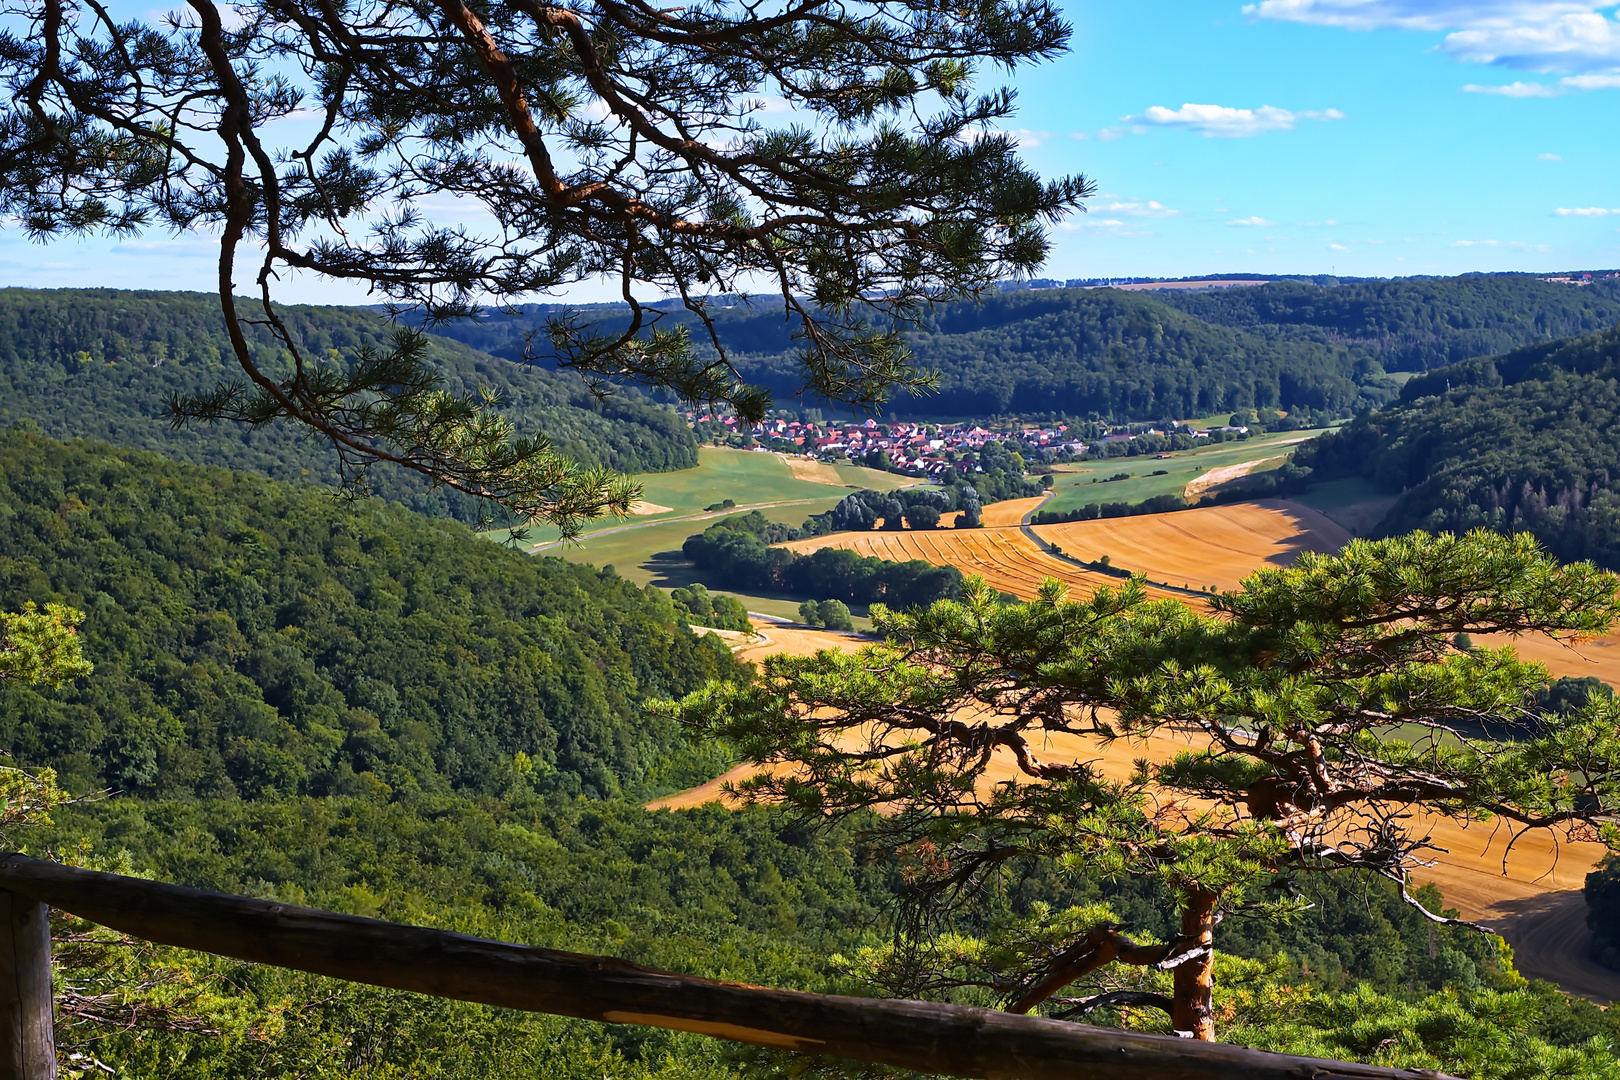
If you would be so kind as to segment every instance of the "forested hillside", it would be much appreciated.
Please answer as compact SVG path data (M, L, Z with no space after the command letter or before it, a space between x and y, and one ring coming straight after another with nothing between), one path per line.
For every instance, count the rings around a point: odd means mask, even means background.
M1317 284L1303 281L1199 292L1064 289L1014 290L940 308L927 325L906 335L919 363L940 374L938 394L897 400L893 409L904 415L980 417L997 413L1092 415L1121 420L1200 416L1259 406L1341 412L1392 401L1399 385L1386 371L1417 371L1620 323L1620 283L1606 281L1579 288L1519 275L1472 275L1464 277ZM786 400L794 391L792 328L778 307L763 304L717 310L717 329L745 375ZM541 305L440 331L496 355L522 357L528 335L560 308ZM615 310L604 305L578 309L584 319Z
M295 425L280 423L253 432L234 425L171 428L164 404L171 394L195 394L242 375L230 351L217 298L206 294L104 290L12 290L0 288L0 418L32 418L51 436L97 438L198 463L226 464L281 479L332 485L337 479L334 454ZM432 337L431 358L455 393L493 386L505 396L508 413L522 432L544 431L572 458L626 472L660 471L696 465L696 445L686 425L673 412L632 393L597 402L577 379L502 362L447 339ZM375 312L348 308L289 307L282 314L313 355L339 363L361 346L386 347L394 329ZM475 520L478 508L471 499L400 469L378 468L371 476L378 493L429 515ZM264 326L245 327L259 361L277 372L281 351Z
M940 374L938 393L897 399L892 407L902 415L979 417L1011 412L1105 416L1118 419L1200 415L1256 406L1345 410L1362 398L1353 359L1340 347L1310 341L1273 343L1244 331L1207 324L1143 293L1076 289L1007 292L988 296L979 304L947 304L926 327L906 334L918 363ZM746 379L768 387L779 400L791 399L797 387L793 358L797 345L780 311L763 304L717 311L717 331ZM527 336L556 308L535 305L513 318L494 316L479 324L450 325L439 331L501 356L522 356ZM1381 392L1371 370L1360 373L1375 397ZM1393 383L1382 388L1383 397L1393 397Z
M606 571L504 549L453 523L432 521L379 500L342 504L315 490L94 444L67 444L15 431L0 436L0 609L16 610L27 601L60 600L86 612L82 635L96 672L64 693L0 685L0 747L27 764L52 766L75 793L106 789L165 797L283 798L305 794L498 791L520 773L539 790L602 795L682 787L723 767L724 760L688 747L678 731L641 713L643 699L683 692L737 668L728 650L683 628L664 593L634 586Z
M1449 278L1418 278L1341 282L1329 285L1283 280L1262 287L1159 293L1167 303L1210 323L1236 328L1271 339L1309 340L1344 345L1356 356L1376 360L1386 371L1424 371L1468 359L1501 353L1526 345L1595 331L1620 322L1620 281L1600 280L1580 288L1519 274L1472 274Z
M1305 445L1295 455L1295 464L1312 468L1312 480L1359 475L1401 496L1379 527L1390 536L1416 528L1459 531L1480 526L1502 531L1527 529L1563 560L1591 559L1608 568L1620 566L1620 327L1452 366L1408 382L1399 402Z

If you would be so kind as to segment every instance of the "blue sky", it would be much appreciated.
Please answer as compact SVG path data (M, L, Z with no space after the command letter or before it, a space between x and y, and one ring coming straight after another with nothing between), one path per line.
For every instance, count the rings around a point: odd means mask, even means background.
M1182 276L1213 272L1316 273L1375 276L1620 267L1620 23L1615 6L1552 0L1482 0L1476 3L1397 0L1196 0L1105 4L1071 1L1064 7L1076 30L1069 55L1016 76L1020 110L1014 123L1028 161L1044 175L1083 172L1099 184L1089 212L1055 229L1049 277ZM37 246L11 228L0 230L0 285L213 288L214 254L206 240L165 236ZM362 302L360 291L306 280L280 292L284 300Z
M1613 5L1531 2L1434 3L1415 0L1273 0L1249 6L1227 0L1187 0L1175 3L1070 6L1076 32L1070 55L1021 79L1019 126L1028 130L1026 157L1044 173L1083 171L1106 195L1055 237L1050 276L1185 275L1215 270L1383 275L1620 266L1620 28Z

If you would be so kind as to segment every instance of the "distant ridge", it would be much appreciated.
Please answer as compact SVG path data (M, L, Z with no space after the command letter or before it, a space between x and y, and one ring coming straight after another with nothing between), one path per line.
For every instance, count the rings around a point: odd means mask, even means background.
M332 486L338 480L334 453L295 425L283 423L252 431L232 424L173 429L164 406L169 394L192 394L241 376L227 339L217 298L213 294L114 290L37 290L0 288L0 422L11 424L25 417L55 438L87 437L195 463L227 465L284 480ZM632 392L597 402L576 378L513 365L452 340L432 336L429 354L453 391L493 386L506 396L506 412L524 432L545 431L572 458L629 472L658 471L696 465L696 442L677 414ZM373 310L292 305L281 312L312 353L340 361L350 350L365 345L385 345L395 329ZM376 492L426 514L470 521L478 517L476 502L402 470L381 465L371 475ZM247 326L250 343L270 371L280 367L280 348L263 327Z
M899 399L888 410L908 418L1084 416L1149 421L1172 416L1204 416L1263 406L1344 416L1396 400L1401 380L1390 373L1421 372L1462 360L1594 330L1620 322L1620 279L1598 278L1582 288L1520 274L1386 280L1271 277L1221 274L1177 281L1123 281L1102 289L1097 279L1059 288L1015 288L988 294L978 301L943 305L906 336L920 364L939 373L939 391L931 396ZM779 301L725 297L732 305L713 312L718 331L744 377L767 386L781 402L792 402L798 389L795 342ZM567 307L548 303L440 328L440 332L495 355L520 358L547 314ZM621 306L575 307L584 317L612 318ZM691 317L675 309L667 317L678 322Z

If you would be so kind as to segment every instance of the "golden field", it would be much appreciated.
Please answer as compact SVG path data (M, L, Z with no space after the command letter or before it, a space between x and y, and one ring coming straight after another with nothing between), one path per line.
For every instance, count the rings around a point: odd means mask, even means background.
M1603 1001L1620 1000L1620 975L1593 963L1586 955L1585 904L1579 888L1605 852L1601 845L1539 831L1520 836L1509 849L1512 832L1501 822L1462 824L1421 814L1417 820L1435 846L1434 864L1416 875L1418 885L1432 881L1440 886L1447 905L1459 909L1463 917L1499 928L1515 950L1515 965L1528 977L1552 980L1569 992ZM1134 771L1138 758L1164 762L1180 751L1202 745L1199 736L1164 734L1145 740L1121 739L1107 745L1070 735L1051 735L1035 748L1039 757L1089 761L1111 778L1124 779ZM760 624L761 639L737 654L752 661L773 653L805 654L823 649L851 651L860 646L859 639L817 630ZM686 809L718 801L730 804L722 789L762 770L746 763L702 785L649 803L648 809ZM1010 754L999 749L984 777L986 786L1022 778ZM1563 646L1547 642L1555 671L1573 671ZM1520 650L1539 659L1538 649Z

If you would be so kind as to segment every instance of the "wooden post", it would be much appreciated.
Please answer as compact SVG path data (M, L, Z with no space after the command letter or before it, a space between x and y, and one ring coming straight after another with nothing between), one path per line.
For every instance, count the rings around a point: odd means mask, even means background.
M54 1036L50 930L47 905L30 897L0 890L0 1080L55 1080L57 1075Z

